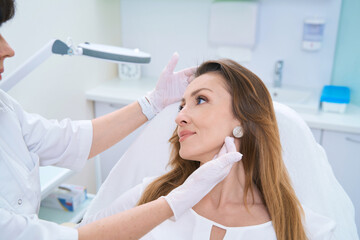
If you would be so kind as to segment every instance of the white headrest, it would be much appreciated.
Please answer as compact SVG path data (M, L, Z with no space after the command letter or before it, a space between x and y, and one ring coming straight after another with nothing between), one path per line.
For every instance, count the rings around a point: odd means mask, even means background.
M309 128L297 113L285 105L274 102L274 106L280 133L280 137L283 150L283 157L295 190L298 197L301 203L314 211L333 219L337 224L335 235L335 239L357 239L354 208L349 198L336 179L330 166L324 150L315 140ZM167 107L151 121L115 166L101 187L97 195L88 209L86 215L91 215L108 205L120 195L127 190L141 182L144 177L161 175L166 172L166 167L169 160L170 146L168 141L176 127L175 120L178 110L179 102Z

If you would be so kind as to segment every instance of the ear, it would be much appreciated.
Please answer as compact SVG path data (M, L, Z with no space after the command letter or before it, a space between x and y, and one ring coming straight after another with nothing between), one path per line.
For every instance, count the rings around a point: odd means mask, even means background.
M241 121L234 116L233 117L233 121L232 119L231 125L234 127L238 126L242 126L243 128Z

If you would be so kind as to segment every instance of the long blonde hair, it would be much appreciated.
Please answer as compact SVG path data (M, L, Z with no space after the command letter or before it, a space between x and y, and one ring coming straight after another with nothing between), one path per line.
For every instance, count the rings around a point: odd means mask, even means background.
M255 74L232 60L226 59L205 62L197 68L196 77L209 72L215 72L219 74L224 78L228 91L232 97L232 110L234 115L241 123L245 134L241 137L240 151L243 155L242 159L245 175L244 201L247 206L246 198L249 190L253 197L253 191L252 184L255 184L259 190L269 213L278 239L281 240L300 240L307 239L302 222L303 210L299 201L296 196L282 158L282 153L278 128L273 106L271 98L264 84ZM151 201L163 196L167 195L170 191L179 186L186 180L189 175L199 167L199 162L185 160L180 157L179 152L180 146L176 129L170 139L171 147L170 165L172 170L166 174L161 176L148 185L138 203L140 205Z

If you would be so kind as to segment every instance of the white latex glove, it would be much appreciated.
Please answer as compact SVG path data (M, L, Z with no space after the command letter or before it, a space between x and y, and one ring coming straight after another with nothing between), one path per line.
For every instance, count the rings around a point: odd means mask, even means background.
M186 88L190 82L194 79L194 74L196 70L196 67L189 68L173 73L179 59L179 53L175 52L167 65L162 72L160 76L156 86L154 90L147 95L146 97L155 111L157 113L167 106L178 101L182 98Z
M183 184L171 191L168 195L164 197L170 206L174 214L174 219L176 220L187 210L191 208L201 200L206 195L211 191L211 189L224 179L230 171L234 163L240 161L242 157L241 153L237 152L234 142L234 138L226 136L224 145L214 159L204 164L191 174Z

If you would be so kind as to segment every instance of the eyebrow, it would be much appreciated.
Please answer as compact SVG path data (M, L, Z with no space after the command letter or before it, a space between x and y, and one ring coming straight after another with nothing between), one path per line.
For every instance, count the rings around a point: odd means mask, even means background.
M211 92L213 92L211 89L207 88L202 88L198 89L194 91L191 93L191 97L195 96L197 94L201 91L203 90L207 90ZM182 103L186 101L185 100L183 97L181 100Z

